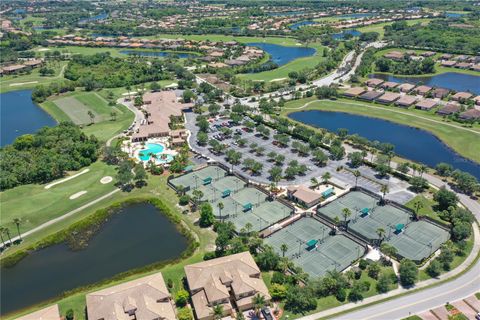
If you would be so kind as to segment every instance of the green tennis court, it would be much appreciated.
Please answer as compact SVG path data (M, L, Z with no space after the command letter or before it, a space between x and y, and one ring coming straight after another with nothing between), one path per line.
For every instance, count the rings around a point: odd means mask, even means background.
M188 173L170 180L170 183L174 185L177 189L180 185L181 187L193 189L198 188L205 184L205 186L210 179L212 181L207 184L209 184L226 176L227 172L223 169L217 166L208 166L202 169L192 172Z
M218 180L213 184L214 188L221 192L224 192L225 190L229 190L233 193L238 191L244 188L246 183L242 180L235 176L226 176Z
M419 262L428 257L434 252L439 249L441 245L449 239L449 232L444 229L426 221L417 221L409 224L403 232L397 235L393 234L386 242L397 248L398 254L406 258Z
M265 201L267 195L257 189L248 187L237 192L232 194L232 198L239 203L243 205L250 203L251 204L255 206Z
M282 256L281 246L284 244L288 247L284 255L289 258L295 263L312 276L316 277L324 275L328 270L336 270L341 271L348 267L351 263L360 257L364 254L364 248L359 244L342 235L329 236L330 228L315 219L309 217L305 217L270 235L264 242L270 245Z

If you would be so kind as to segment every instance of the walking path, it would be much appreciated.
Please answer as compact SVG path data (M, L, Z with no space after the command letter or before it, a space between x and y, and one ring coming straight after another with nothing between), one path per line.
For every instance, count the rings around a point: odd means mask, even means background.
M121 98L117 100L117 103L122 104L128 108L129 110L133 112L135 116L134 121L132 124L133 126L132 131L136 131L140 125L143 119L144 121L145 117L145 116L142 111L137 108L134 106L132 101L126 101L125 98ZM106 145L106 146L110 146L113 140L120 137L122 137L125 135L123 132L114 136L107 140Z
M22 239L34 233L44 229L75 214L101 201L108 198L116 193L120 191L120 189L116 189L104 195L73 210L61 216L48 221L22 234ZM20 239L18 235L10 240L14 242Z
M54 186L65 182L75 178L90 171L90 169L84 169L84 170L78 173L68 177L49 184L44 187L45 189L49 189Z
M303 320L313 320L326 317L358 307L363 306L402 294L410 292L413 293L398 298L350 313L337 317L332 318L334 319L354 320L375 319L383 320L386 319L392 320L410 316L409 312L413 314L422 312L436 306L439 300L439 305L452 300L465 298L480 289L480 264L478 261L474 267L458 278L433 287L415 292L414 290L430 286L451 278L466 270L474 261L480 250L480 232L475 224L474 231L474 245L471 253L461 265L449 272L441 275L436 279L431 279L420 282L412 289L399 288L391 291L385 294L377 295L367 298L358 303L350 303L300 318Z

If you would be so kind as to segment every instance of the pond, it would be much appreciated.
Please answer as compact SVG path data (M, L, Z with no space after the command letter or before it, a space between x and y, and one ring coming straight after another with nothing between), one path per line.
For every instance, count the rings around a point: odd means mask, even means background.
M0 146L11 144L19 135L34 133L44 126L55 126L56 122L50 115L34 103L31 98L32 90L23 90L19 91L13 91L0 94Z
M304 26L311 25L313 25L317 23L313 21L302 21L290 25L289 28L292 30L297 30Z
M1 313L5 314L55 297L66 291L111 277L119 273L161 261L177 258L187 247L187 240L176 228L156 207L148 203L131 204L113 215L97 234L90 241L86 249L78 251L71 251L66 244L60 244L48 247L32 253L11 268L2 268L1 294Z
M200 56L194 54L182 52L176 52L154 51L149 51L129 50L124 50L120 51L120 53L128 55L136 55L148 57L170 57L175 58L173 57L184 58L197 58Z
M334 16L335 17L341 19L355 19L367 17L370 17L374 15L374 13L354 13L350 14L345 14Z
M375 78L379 78L388 81L392 81L402 83L407 82L417 84L419 83L434 87L439 87L457 91L468 91L478 95L480 94L480 76L460 73L456 72L449 72L431 76L406 77L384 74L372 74L368 77Z
M312 56L315 54L316 50L313 48L298 46L299 47L289 46L285 46L267 43L251 42L253 43L247 43L248 46L253 46L258 47L268 53L271 57L271 61L275 63L279 66L286 64L294 60L299 58Z
M108 17L108 13L104 13L106 12L102 13L101 13L95 16L79 20L79 22L77 23L83 24L94 21L103 20L107 18Z
M441 162L449 163L455 168L469 173L480 179L480 164L471 161L459 155L432 134L426 131L380 119L346 113L313 110L309 111L297 112L289 114L290 118L312 126L324 128L335 133L340 128L344 128L348 129L349 134L357 134L372 141L378 141L388 143L395 145L395 153L407 159L420 162L432 167Z
M349 35L352 37L358 37L362 34L360 31L354 30L346 30L339 33L336 33L332 34L332 38L336 40L342 40L345 38L350 38L346 36Z
M462 13L450 12L446 12L445 15L448 18L454 18L454 19L462 17L466 15L466 13Z

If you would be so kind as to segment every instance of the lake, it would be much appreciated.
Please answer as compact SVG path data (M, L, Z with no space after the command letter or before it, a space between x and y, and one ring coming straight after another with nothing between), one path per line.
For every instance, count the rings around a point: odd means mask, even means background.
M292 30L297 30L304 26L311 25L313 25L317 23L313 21L302 21L290 25L289 28Z
M279 66L286 64L294 60L299 58L313 56L316 51L314 48L298 46L297 47L291 46L285 46L267 43L251 42L253 43L247 43L248 46L253 46L258 47L268 53L271 57L271 61L275 63Z
M354 30L346 30L339 33L336 33L332 34L333 39L337 40L341 40L345 38L346 38L347 35L351 35L353 37L358 37L362 34L360 31Z
M417 84L419 83L434 87L439 87L457 91L468 91L478 95L480 94L480 76L460 73L456 72L449 72L431 76L408 77L408 76L403 77L385 74L372 74L368 76L371 78L379 78L388 81L392 81L402 83L407 82Z
M79 23L82 24L94 21L103 20L107 18L108 17L108 13L104 13L106 12L102 13L101 13L95 16L79 20L78 24Z
M192 58L196 58L200 57L199 55L191 54L192 53L177 52L154 51L150 51L128 50L123 50L119 52L127 55L136 55L148 57L165 57Z
M350 14L345 14L334 16L332 16L341 19L355 19L367 17L370 17L374 15L374 13L354 13Z
M445 12L445 16L448 18L456 18L454 19L462 17L466 15L466 13L461 13L449 12Z
M50 115L34 103L31 98L32 90L23 90L19 91L13 91L0 94L0 146L11 144L19 135L35 133L44 126L55 126L57 123Z
M480 164L471 161L459 155L432 134L426 131L380 119L339 112L333 112L314 110L309 111L297 112L289 114L290 118L312 126L324 128L335 133L340 128L344 128L348 129L349 134L357 134L372 141L377 140L395 145L394 152L404 158L423 163L431 167L435 167L438 163L443 162L451 164L453 167L469 173L480 179Z
M97 234L91 239L87 248L79 251L71 251L65 243L51 246L32 253L11 268L2 268L1 294L1 313L5 314L55 297L66 291L112 277L116 274L157 262L177 258L187 247L187 239L177 230L175 225L152 205L148 203L131 204L113 215Z
M294 15L303 14L307 13L307 11L303 11L302 10L298 11L292 11L274 12L269 12L268 15L273 16L285 16Z

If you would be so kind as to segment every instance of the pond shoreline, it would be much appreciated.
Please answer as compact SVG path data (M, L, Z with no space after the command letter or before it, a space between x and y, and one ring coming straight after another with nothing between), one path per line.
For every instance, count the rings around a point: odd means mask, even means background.
M340 110L336 111L320 109L319 108L311 107L310 109L300 110L290 110L284 114L287 118L297 123L319 129L323 129L329 132L335 132L323 127L319 125L314 125L292 118L291 115L295 113L306 112L310 112L315 111L336 114L334 113L346 114L346 115L363 117L369 119L384 121L391 123L398 126L403 126L407 127L411 129L422 131L430 135L434 138L445 147L456 157L462 159L462 162L470 164L476 166L480 165L480 162L474 161L474 160L462 155L441 139L437 135L431 131L427 129L401 123L390 119L386 119L378 117ZM423 163L422 161L418 160L411 159L404 155L399 155L395 150L395 154L407 160L412 161L418 163ZM397 149L398 146L392 143ZM475 176L476 175L470 172L469 173ZM366 138L370 141L374 141L373 140ZM456 168L456 166L452 164L453 167ZM360 133L359 136L363 136ZM440 163L445 161L439 161ZM342 126L339 126L340 129ZM466 171L461 169L459 170ZM428 166L432 167L431 165Z
M6 268L13 267L24 258L31 254L36 253L51 246L67 242L69 235L75 232L86 232L91 235L90 240L97 232L102 230L103 224L109 220L114 215L122 211L122 209L132 205L145 203L153 205L158 212L171 222L180 235L185 238L186 247L177 257L158 261L124 271L91 283L74 287L57 294L38 303L33 304L26 307L14 310L2 315L2 317L7 317L38 306L44 305L48 303L70 295L74 293L109 284L139 273L144 273L160 269L167 265L177 263L192 256L199 246L198 237L168 205L158 199L149 197L145 198L140 197L119 202L97 211L91 215L54 234L46 237L34 244L1 260L1 266Z

